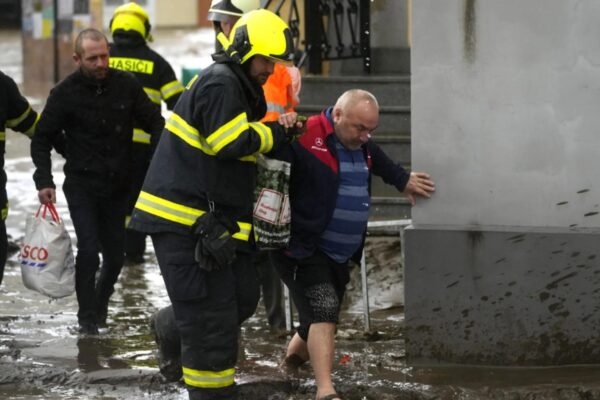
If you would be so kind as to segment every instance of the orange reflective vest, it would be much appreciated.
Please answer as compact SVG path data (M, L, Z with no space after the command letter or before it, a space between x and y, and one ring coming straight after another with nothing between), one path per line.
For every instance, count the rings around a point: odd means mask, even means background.
M294 93L292 79L286 66L285 66L276 62L273 74L269 78L263 86L263 89L267 105L267 112L261 122L276 121L281 114L292 111L297 104L297 103L294 99L293 91Z

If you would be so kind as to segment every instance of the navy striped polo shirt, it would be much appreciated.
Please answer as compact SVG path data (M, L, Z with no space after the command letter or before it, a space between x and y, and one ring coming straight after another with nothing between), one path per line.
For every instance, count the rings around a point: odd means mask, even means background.
M318 247L333 260L339 263L345 263L357 251L362 242L363 235L368 221L370 199L368 188L369 170L362 149L354 150L347 150L335 136L335 143L339 165L339 183L337 200L333 215L326 229L321 235L318 242Z

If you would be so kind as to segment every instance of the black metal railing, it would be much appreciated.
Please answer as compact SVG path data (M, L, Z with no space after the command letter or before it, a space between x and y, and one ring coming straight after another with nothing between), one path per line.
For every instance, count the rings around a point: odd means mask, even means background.
M370 42L370 0L304 0L304 50L299 52L296 64L301 66L307 63L308 73L318 74L322 72L322 65L323 61L359 58L363 60L363 69L365 73L370 73L371 65ZM298 0L264 0L262 6L275 12L288 22L293 35L296 48L300 49L300 27L301 17L298 11ZM287 15L281 15L281 11L286 2L289 6Z

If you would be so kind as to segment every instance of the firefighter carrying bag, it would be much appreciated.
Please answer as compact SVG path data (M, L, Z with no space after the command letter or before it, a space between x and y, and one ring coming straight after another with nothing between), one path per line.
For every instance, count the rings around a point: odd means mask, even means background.
M37 213L28 216L26 224L26 231L19 258L24 286L52 298L59 298L71 295L75 290L75 265L70 237L53 204L49 203L39 206Z
M289 245L291 230L291 215L289 197L290 163L283 161L272 159L259 155L257 162L258 173L253 216L253 226L255 241L258 248L263 250L285 248Z

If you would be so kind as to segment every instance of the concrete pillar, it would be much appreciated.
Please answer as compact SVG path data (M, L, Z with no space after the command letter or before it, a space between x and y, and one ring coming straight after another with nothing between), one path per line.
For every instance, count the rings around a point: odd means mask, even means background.
M600 194L598 142L600 91L597 84L600 80L600 3L594 0L420 0L412 3L412 169L429 171L437 182L437 194L429 201L421 201L413 210L413 227L405 231L406 338L408 359L495 364L540 364L596 363L600 361L600 257Z

